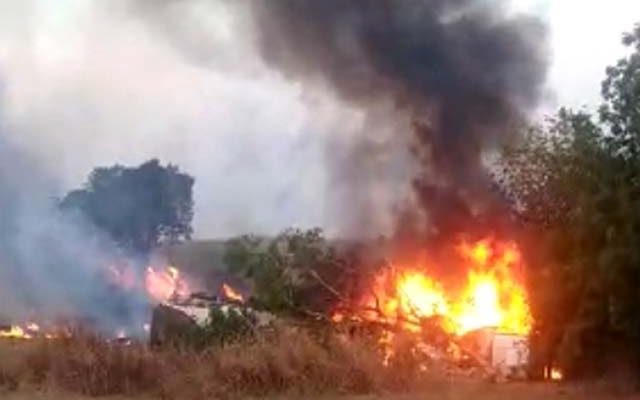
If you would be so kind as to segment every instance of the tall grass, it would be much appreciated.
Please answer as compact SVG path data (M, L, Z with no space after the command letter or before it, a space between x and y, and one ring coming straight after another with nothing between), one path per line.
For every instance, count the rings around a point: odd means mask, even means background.
M305 329L281 328L274 332L198 352L177 348L152 350L141 344L124 345L110 343L91 336L83 336L66 339L14 344L10 363L0 357L0 385L7 389L15 389L22 386L94 396L113 395L145 395L165 399L223 399L251 396L259 397L274 394L309 394L342 393L357 394L410 388L416 368L406 357L398 357L398 362L389 367L384 367L374 344L363 338L349 338L332 334L319 335Z

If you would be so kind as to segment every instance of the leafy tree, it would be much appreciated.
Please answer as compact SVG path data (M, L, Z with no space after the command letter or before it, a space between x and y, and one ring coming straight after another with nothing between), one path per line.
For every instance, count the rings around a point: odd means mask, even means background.
M110 235L123 249L140 255L145 256L156 246L163 241L176 241L182 239L189 239L192 232L191 224L193 213L192 187L195 181L192 177L179 171L178 167L173 165L161 166L158 160L153 159L135 168L129 168L118 165L94 169L83 188L69 192L60 202L62 210L78 212L92 222L96 227Z
M638 24L632 32L624 35L623 44L634 51L631 55L618 61L616 65L607 68L607 76L602 85L602 95L605 102L600 109L600 120L608 126L613 136L614 141L618 148L624 147L630 156L637 156L640 149L640 57L640 24Z
M640 367L640 251L637 245L640 241L640 65L640 26L631 34L625 35L624 43L633 48L634 53L608 69L602 92L604 103L600 110L598 123L588 114L563 110L545 126L532 129L522 142L504 150L500 163L503 167L498 175L507 194L512 198L516 215L536 240L530 255L532 306L537 325L533 342L542 346L546 364L552 359L560 361L568 374L574 376L602 372L606 366L605 359L613 353L620 357L619 346L624 345L624 353L636 367Z
M529 129L522 141L503 149L500 162L501 169L496 176L508 196L513 202L515 211L523 222L544 226L556 224L567 220L575 206L576 200L574 188L579 179L585 178L585 168L594 169L589 166L601 158L604 150L601 146L602 131L592 120L590 115L561 109L555 117L549 118L545 126L536 126Z
M313 229L306 231L289 228L271 240L250 236L241 237L229 241L224 259L228 267L232 272L241 274L253 283L253 300L256 305L274 312L307 316L324 316L344 296L349 296L349 286L354 283L355 265L358 261L354 255L339 254L337 250L326 241L320 229Z
M516 215L532 238L533 248L529 253L531 307L536 321L535 334L532 339L543 364L549 364L562 353L581 340L566 338L573 324L587 327L587 318L576 318L576 310L587 303L581 301L592 281L597 282L593 253L599 247L592 244L585 246L587 240L595 239L596 231L587 227L592 206L593 191L602 183L602 174L608 168L606 152L601 143L601 132L588 115L562 110L558 115L550 120L547 126L534 128L525 137L524 142L504 150L501 161L502 169L498 174L507 193L513 200ZM561 344L568 339L570 343L562 348Z

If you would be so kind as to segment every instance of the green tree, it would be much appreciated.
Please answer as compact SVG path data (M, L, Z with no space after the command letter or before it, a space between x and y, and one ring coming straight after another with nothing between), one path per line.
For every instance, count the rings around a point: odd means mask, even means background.
M358 262L354 255L339 254L335 247L330 245L324 237L320 229L313 229L305 231L289 228L273 239L263 239L252 236L246 236L229 241L224 259L227 266L232 272L240 274L249 279L253 286L253 301L257 306L279 313L312 316L325 316L343 296L348 296L350 286L354 281L355 266Z
M606 77L602 84L602 94L604 102L600 109L600 117L602 122L608 126L613 136L612 140L619 149L624 149L631 156L637 156L640 149L640 31L640 24L638 24L633 31L624 35L622 43L633 51L630 55L618 61L616 65L607 68Z
M533 244L528 254L530 268L529 275L531 305L536 324L533 341L542 364L547 365L558 359L567 359L563 366L567 371L572 365L584 364L583 350L594 345L569 335L573 332L580 335L593 328L593 305L588 300L592 298L593 284L602 281L597 275L596 255L601 248L598 231L605 226L599 217L595 218L593 199L598 196L600 188L608 186L604 182L606 171L611 168L602 139L602 133L587 114L562 110L544 126L532 129L518 145L504 149L500 163L502 168L499 174L507 194L512 198L516 214L533 240L526 242ZM603 299L603 295L596 295L596 301Z
M60 202L60 206L64 211L77 212L86 218L97 228L106 233L125 250L145 257L155 246L164 241L176 241L182 239L189 239L192 232L191 224L193 213L192 187L195 181L192 177L179 171L175 165L162 166L155 158L135 168L129 168L118 165L105 168L95 168L83 188L69 192Z
M498 175L506 192L513 200L515 212L535 241L530 256L533 267L530 275L532 306L537 326L534 333L534 342L541 346L544 364L553 359L560 361L568 374L575 376L602 372L606 366L605 359L613 354L626 356L635 367L640 366L640 251L637 245L640 240L640 42L640 26L632 33L624 36L624 41L634 52L607 70L607 76L602 86L603 103L597 123L590 115L563 110L544 127L533 128L522 142L504 150L500 163L502 168ZM624 355L618 350L624 345Z

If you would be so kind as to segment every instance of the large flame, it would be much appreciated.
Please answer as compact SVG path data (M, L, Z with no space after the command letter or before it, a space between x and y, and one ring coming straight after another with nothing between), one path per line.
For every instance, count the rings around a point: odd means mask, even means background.
M443 320L442 327L458 336L480 328L494 328L498 331L526 335L531 330L532 321L525 290L519 273L522 268L522 261L517 246L512 243L503 243L487 239L473 243L463 243L456 249L465 264L466 275L461 286L448 288L444 283L432 277L427 269L409 268L397 268L384 270L376 277L373 290L364 299L369 311L365 313L365 318L380 319L390 323L399 323L411 330L419 330L421 319L438 316Z

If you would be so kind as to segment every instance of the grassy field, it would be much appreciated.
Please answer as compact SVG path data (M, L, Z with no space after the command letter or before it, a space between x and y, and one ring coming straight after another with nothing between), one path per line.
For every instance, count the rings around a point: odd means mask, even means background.
M368 343L355 340L343 340L336 336L321 336L296 328L286 327L222 346L215 346L198 351L181 348L150 349L143 344L121 345L107 342L96 337L76 335L69 339L22 341L0 341L0 390L4 391L3 399L11 396L35 396L29 390L96 396L118 395L139 398L146 396L167 399L240 398L251 396L262 398L276 394L310 395L336 393L379 393L383 391L396 391L411 385L416 367L403 360L392 368L382 368L380 356Z
M307 399L312 400L415 400L422 399L455 400L519 400L640 399L629 395L623 395L610 386L582 386L552 383L492 383L478 379L448 378L427 375L411 376L412 364L405 362L390 368L382 368L359 343L333 344L329 347L321 346L304 334L283 334L275 339L240 344L202 353L180 352L176 350L153 352L143 346L115 347L89 339L72 340L65 343L0 342L0 400L85 400L97 397L114 400L151 400L250 399L263 398L273 400ZM369 393L360 395L349 395L349 393Z

